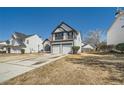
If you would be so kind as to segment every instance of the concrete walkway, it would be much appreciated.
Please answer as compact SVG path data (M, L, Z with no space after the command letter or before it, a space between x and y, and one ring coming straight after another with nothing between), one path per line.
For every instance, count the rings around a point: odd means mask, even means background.
M30 59L22 61L21 60L11 61L3 63L0 63L0 83L5 82L5 81L17 76L29 71L44 65L55 61L67 55L62 55L58 54L54 55L55 54L48 54L46 55L41 57L33 58L35 59Z

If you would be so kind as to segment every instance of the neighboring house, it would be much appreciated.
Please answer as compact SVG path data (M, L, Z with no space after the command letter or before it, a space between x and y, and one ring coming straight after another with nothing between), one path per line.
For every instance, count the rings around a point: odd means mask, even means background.
M82 47L82 52L89 52L94 50L95 49L92 45L88 44L84 44L83 42Z
M115 15L115 19L113 23L109 29L107 33L107 45L116 45L120 43L124 43L124 11L119 9L119 11L118 9Z
M43 52L50 53L51 51L51 41L49 39L45 39L43 42Z
M8 46L8 52L11 53L21 53L22 49L26 52L24 53L30 53L41 52L39 51L43 50L43 45L42 44L43 40L37 35L36 34L32 35L26 35L22 33L16 32L13 34L12 35L10 40L10 44Z
M65 23L63 22L59 25L58 25L52 33L52 39L51 44L52 48L51 49L52 53L60 53L65 54L72 53L72 46L79 46L80 48L78 52L79 54L81 51L81 37L80 32L77 31Z
M4 53L2 52L6 53L7 49L6 51L7 41L0 41L0 53Z
M87 45L83 42L82 41L81 46Z

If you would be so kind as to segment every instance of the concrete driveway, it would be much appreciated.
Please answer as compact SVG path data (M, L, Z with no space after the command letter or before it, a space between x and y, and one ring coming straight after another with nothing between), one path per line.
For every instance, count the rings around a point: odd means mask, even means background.
M44 65L59 59L65 56L66 55L56 54L44 54L46 55L34 58L22 60L21 58L21 60L19 59L20 60L9 61L2 63L0 63L0 83L1 83L12 78L24 73L36 68L37 68Z

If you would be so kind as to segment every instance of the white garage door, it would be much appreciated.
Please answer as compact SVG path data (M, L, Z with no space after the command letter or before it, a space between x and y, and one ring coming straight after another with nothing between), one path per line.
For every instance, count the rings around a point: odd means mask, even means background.
M63 54L67 54L71 52L72 45L62 45L62 50Z
M53 53L56 54L60 53L60 45L53 45Z

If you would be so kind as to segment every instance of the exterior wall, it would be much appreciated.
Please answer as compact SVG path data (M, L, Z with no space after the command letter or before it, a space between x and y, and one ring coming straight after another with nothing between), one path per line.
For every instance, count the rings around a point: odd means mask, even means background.
M52 40L55 41L55 34L52 34Z
M74 40L74 46L80 46L80 48L78 52L79 53L81 53L82 42L80 32L78 32L78 34Z
M17 46L19 45L19 42L16 40L12 38L10 40L10 45Z
M18 40L16 40L12 38L10 40L10 45L14 47L11 47L10 48L10 53L21 53L21 47L19 48L20 47L15 47L16 46L20 45L19 44Z
M115 21L110 28L107 33L107 45L116 45L120 43L124 43L124 14L123 14L119 16L115 19Z
M7 45L7 43L5 42L0 42L0 52L4 51L7 52L7 51L6 47L3 47Z
M28 38L26 38L24 44L25 42L26 48L23 49L25 49L25 53L33 53L38 52L42 50L43 50L43 45L42 44L43 40L40 38L38 37L40 36L35 35L33 36L32 36ZM28 42L28 43L27 44L27 42Z
M21 53L21 48L18 48L14 47L16 48L11 48L10 53Z

